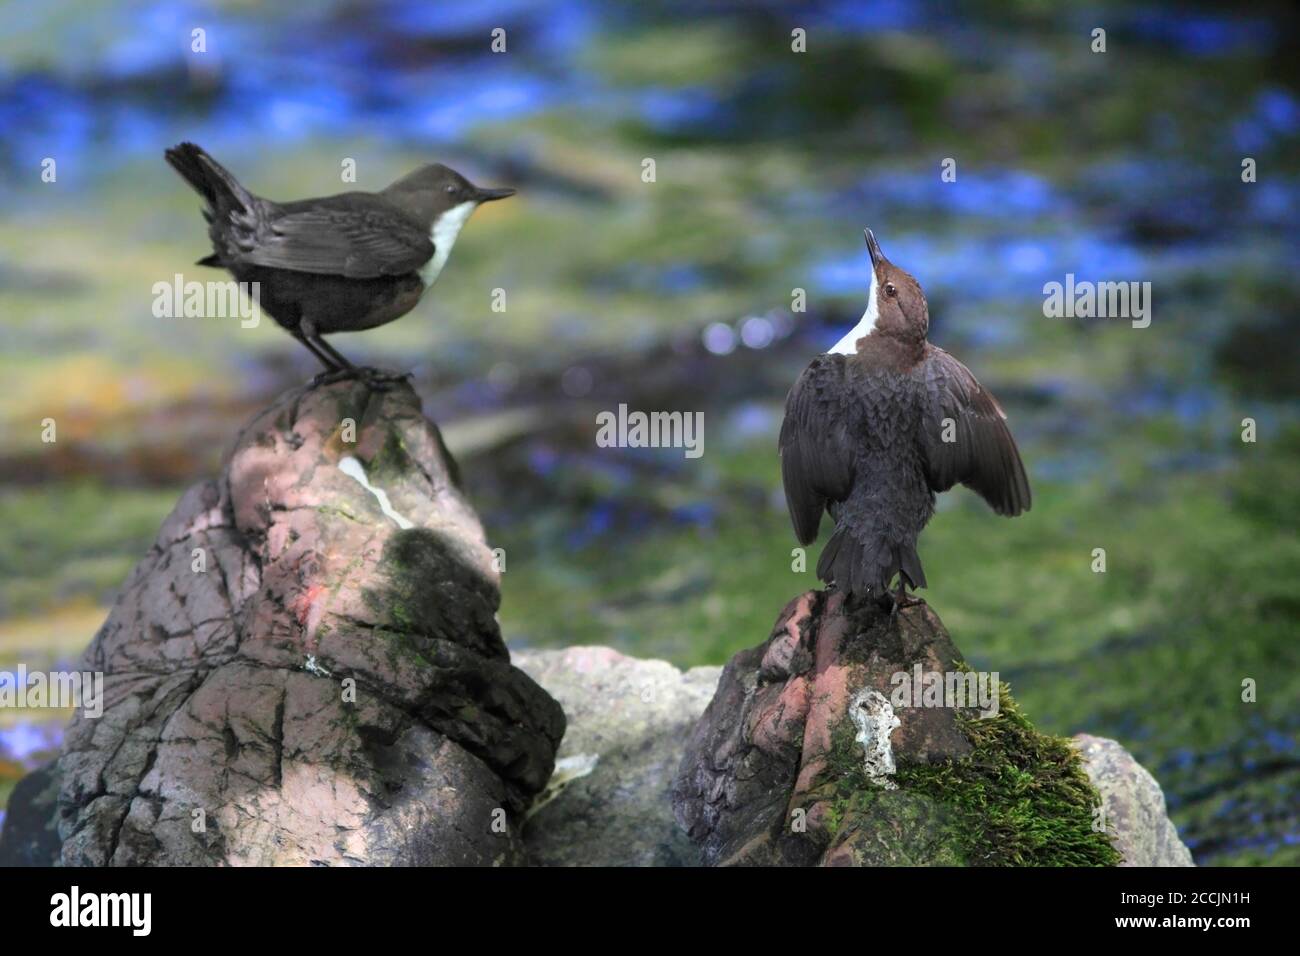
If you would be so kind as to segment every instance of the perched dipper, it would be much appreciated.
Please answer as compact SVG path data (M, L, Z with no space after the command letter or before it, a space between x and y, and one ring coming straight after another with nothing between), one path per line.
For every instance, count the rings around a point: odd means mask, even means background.
M365 330L389 323L410 311L439 277L463 225L480 204L514 195L515 190L477 188L454 170L440 164L425 165L377 193L354 192L281 204L253 195L199 146L186 142L165 151L166 160L208 203L205 212L214 253L197 264L226 268L239 282L260 282L260 307L320 359L328 372L356 374L358 369L322 338L322 334Z
M1015 516L1031 508L1030 490L1021 459L999 403L957 359L926 341L929 322L927 301L916 279L886 260L869 229L865 234L873 270L866 311L857 326L828 352L813 360L789 393L779 441L785 495L796 535L803 546L817 540L823 510L829 512L836 525L816 567L819 578L847 593L851 600L868 598L883 606L908 604L906 589L927 586L916 548L917 538L933 514L937 494L959 482L976 491L1000 515ZM900 578L896 595L887 590L896 574Z

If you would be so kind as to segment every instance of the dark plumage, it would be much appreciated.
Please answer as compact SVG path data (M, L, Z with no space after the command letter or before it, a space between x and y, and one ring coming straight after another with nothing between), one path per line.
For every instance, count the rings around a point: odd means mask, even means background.
M999 515L1015 516L1031 508L1030 489L1018 451L999 403L957 359L926 341L929 320L926 300L917 280L885 259L871 232L866 232L873 270L871 298L861 324L830 352L817 357L800 376L789 394L779 442L785 493L796 536L804 546L816 540L824 510L836 524L818 563L818 577L855 597L889 602L889 583L899 575L898 601L906 598L905 588L927 586L916 548L918 536L933 514L936 495L960 482L978 492Z
M327 197L280 203L254 196L203 150L190 142L165 150L167 162L203 197L214 253L197 264L226 268L238 281L260 283L260 307L316 355L329 371L357 370L320 336L327 333L364 330L385 324L409 312L439 276L462 225L479 204L513 195L514 189L481 189L440 163L424 166L378 193L352 192Z

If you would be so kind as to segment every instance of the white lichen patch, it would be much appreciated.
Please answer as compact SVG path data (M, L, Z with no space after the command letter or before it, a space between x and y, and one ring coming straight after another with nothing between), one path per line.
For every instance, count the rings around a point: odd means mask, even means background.
M375 497L379 504L382 512L402 529L409 529L414 527L413 523L408 520L394 509L386 493L383 489L371 485L360 461L352 456L346 456L339 461L338 467L340 471L352 478Z
M579 754L557 759L553 773L542 792L538 794L526 813L530 817L544 806L558 797L573 781L586 776L594 771L599 762L599 754Z
M849 715L858 731L854 740L864 748L864 772L872 783L884 789L898 789L896 784L890 777L897 771L890 740L892 733L901 723L888 699L878 691L864 688L855 694L849 703Z
M308 654L303 666L305 670L314 675L324 677L331 677L332 673L327 669L320 665L315 655Z

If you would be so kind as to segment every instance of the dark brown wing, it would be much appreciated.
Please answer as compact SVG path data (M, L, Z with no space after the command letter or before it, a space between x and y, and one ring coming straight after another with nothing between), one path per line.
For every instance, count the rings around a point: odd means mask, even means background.
M817 537L822 515L828 502L845 500L851 490L853 477L853 456L848 434L846 416L841 397L844 393L845 356L826 354L815 359L801 375L789 393L779 443L785 496L796 535L801 544L811 544Z
M999 514L1012 517L1030 509L1031 501L1030 488L1016 444L1006 424L1006 415L992 394L983 388L967 368L944 350L928 345L926 355L917 368L926 388L928 403L925 426L924 446L928 482L934 491L947 491L958 481L977 492ZM945 432L953 440L944 442ZM945 429L945 419L952 424Z
M342 209L319 206L288 213L267 223L254 244L238 256L241 262L302 272L339 275L359 279L402 274L415 271L433 256L434 246L429 236L413 222L386 210Z

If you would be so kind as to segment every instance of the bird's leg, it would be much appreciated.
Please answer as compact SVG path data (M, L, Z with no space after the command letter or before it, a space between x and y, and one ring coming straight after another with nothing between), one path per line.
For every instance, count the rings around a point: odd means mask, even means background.
M355 366L345 357L328 343L318 333L313 341L316 346L339 366L351 372L359 373L363 370Z
M887 583L879 585L873 585L868 588L861 604L865 607L869 606L874 608L876 613L887 614L892 618L895 607L892 593L889 589Z
M295 337L323 364L324 370L316 375L310 384L311 389L342 380L354 374L351 370L335 365L329 357L318 349L308 340L304 336L294 333Z
M320 351L304 336L297 332L290 333L319 360L325 368L325 372L321 375L340 371L340 368L326 355Z
M359 370L360 377L372 391L386 391L413 378L411 373L402 374L386 372L382 370L369 367L364 367Z
M301 319L297 329L290 329L292 335L302 344L324 365L326 373L334 373L344 370L349 367L349 363L341 363L335 360L326 350L321 348L317 340L318 334L313 323L306 319Z
M355 366L350 361L323 339L321 334L311 322L305 320L299 324L309 344L322 360L330 363L333 367L331 374L337 372L339 378L358 377L373 391L384 391L411 376L389 374L373 368Z
M323 339L314 322L305 318L299 322L299 331L308 347L324 362L330 371L345 370L353 374L359 374L359 369Z
M318 386L356 377L364 377L364 371L356 367L336 350L326 343L313 323L306 318L299 322L299 329L294 335L319 359L326 369L312 380L312 388Z

